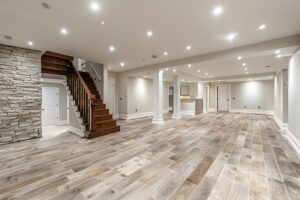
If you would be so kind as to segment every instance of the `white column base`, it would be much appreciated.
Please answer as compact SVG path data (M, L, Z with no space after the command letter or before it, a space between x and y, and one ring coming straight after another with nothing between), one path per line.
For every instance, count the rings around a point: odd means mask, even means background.
M182 115L180 114L174 113L172 116L173 119L181 119L182 117Z
M159 118L153 117L152 122L152 124L164 124L164 119L163 118Z

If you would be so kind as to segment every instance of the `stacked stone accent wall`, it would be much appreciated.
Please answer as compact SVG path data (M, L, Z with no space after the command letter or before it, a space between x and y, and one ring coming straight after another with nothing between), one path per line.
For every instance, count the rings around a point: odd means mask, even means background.
M0 145L10 143L41 137L41 105L42 101L41 92L41 52L27 49L2 45L0 43Z

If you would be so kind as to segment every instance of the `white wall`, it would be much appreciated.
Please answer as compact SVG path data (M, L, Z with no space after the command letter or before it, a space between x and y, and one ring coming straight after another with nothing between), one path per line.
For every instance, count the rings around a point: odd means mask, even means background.
M263 81L240 82L225 83L230 85L231 89L231 106L230 109L235 109L242 110L240 109L255 110L259 110L274 111L274 80L265 80ZM220 83L209 83L209 108L214 109L216 108L215 101L216 95L216 91L215 86ZM234 100L232 98L236 99Z
M274 109L274 81L272 80L267 80L263 81L255 81L243 82L231 83L231 109L239 109L258 110L262 110L273 111ZM235 100L232 99L235 98Z
M127 87L128 93L128 105L127 111L127 115L153 112L154 106L154 94L153 81L152 79L138 78L128 78L128 83ZM164 110L168 110L169 102L168 92L168 88L170 84L168 82L164 82L163 85L163 108Z
M288 87L287 83L288 79L288 70L283 70L278 73L277 74L274 81L274 112L277 118L283 123L288 123Z
M289 104L288 113L288 120L289 130L299 141L300 139L300 105L299 107L300 99L300 50L298 50L294 55L290 61L289 66L289 72L288 77L289 75L288 88L288 106Z

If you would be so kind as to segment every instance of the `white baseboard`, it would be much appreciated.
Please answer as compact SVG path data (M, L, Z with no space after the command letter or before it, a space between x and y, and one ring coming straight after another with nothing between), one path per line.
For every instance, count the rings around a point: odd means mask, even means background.
M282 136L285 137L294 149L296 152L299 158L300 158L300 141L288 130L284 131L281 131Z
M114 119L130 120L135 119L141 118L144 117L148 117L153 116L153 112L145 112L143 113L138 113L126 115L124 114L114 114ZM169 112L166 108L165 110L164 108L163 113L167 113Z
M83 130L70 126L69 127L69 131L78 135L81 137L84 137L84 133Z
M181 110L180 114L181 113L183 115L193 115L194 116L195 115L195 111L187 110Z
M261 114L270 115L274 115L274 111L268 110L258 110L242 109L230 109L229 112L238 113L242 113L257 114Z
M274 115L274 120L280 128L280 129L284 131L288 131L288 124L287 123L283 123L277 116L278 115Z

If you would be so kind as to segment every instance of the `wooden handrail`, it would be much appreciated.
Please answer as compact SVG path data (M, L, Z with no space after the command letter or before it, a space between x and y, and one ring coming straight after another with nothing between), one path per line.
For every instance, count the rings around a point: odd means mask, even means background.
M95 100L96 98L96 96L92 94L86 84L81 75L73 65L72 66L76 73L80 81L88 95L91 100Z

